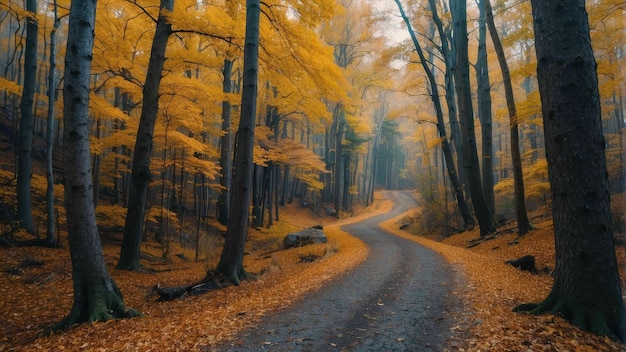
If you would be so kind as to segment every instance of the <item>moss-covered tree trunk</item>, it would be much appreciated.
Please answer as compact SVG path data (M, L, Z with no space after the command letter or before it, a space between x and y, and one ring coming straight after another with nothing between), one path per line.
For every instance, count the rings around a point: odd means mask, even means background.
M588 21L584 1L544 0L531 0L536 43L538 80L541 99L549 177L553 202L553 211L556 257L556 267L553 286L549 295L542 303L519 306L516 310L529 310L537 314L547 312L560 315L582 328L598 334L603 334L626 341L626 315L620 284L612 234L609 189L605 155L605 140L602 134L602 127L596 65L591 44Z
M95 0L74 0L71 5L65 66L64 105L64 157L65 203L67 218L69 245L73 271L74 303L69 315L58 324L55 328L65 328L80 322L103 321L115 318L137 316L139 313L125 306L120 291L107 271L96 224L93 200L89 139L90 135L89 125L89 87L96 4Z

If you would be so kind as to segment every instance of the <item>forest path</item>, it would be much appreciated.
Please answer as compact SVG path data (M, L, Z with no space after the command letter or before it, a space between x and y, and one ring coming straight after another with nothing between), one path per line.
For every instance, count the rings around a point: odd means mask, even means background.
M394 206L388 213L377 215L360 222L342 226L343 230L363 240L370 249L367 259L356 267L330 282L320 289L307 295L290 307L266 314L255 328L245 330L234 339L218 347L217 351L439 351L445 350L445 342L453 334L455 322L452 313L462 310L462 302L453 292L461 280L459 275L440 255L420 245L385 232L379 227L379 223L397 216L417 205L408 192L398 191L385 191L384 197L393 200Z

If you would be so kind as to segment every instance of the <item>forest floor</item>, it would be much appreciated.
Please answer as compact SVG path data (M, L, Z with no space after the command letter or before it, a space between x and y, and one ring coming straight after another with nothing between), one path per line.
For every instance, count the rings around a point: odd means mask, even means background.
M334 277L352 268L367 257L368 249L361 241L340 230L340 225L361 220L365 216L390 210L390 203L378 198L373 208L361 211L362 215L337 222L333 217L312 218L310 210L293 207L281 208L281 220L271 229L251 230L245 264L247 271L259 274L257 280L245 282L241 285L169 302L157 302L154 287L158 282L163 287L191 284L203 278L206 271L216 265L221 247L221 236L216 236L204 246L211 249L199 253L200 261L194 262L195 250L172 244L170 259L162 259L162 250L158 244L149 241L142 245L144 270L140 272L128 272L114 269L119 253L119 241L105 240L103 245L106 262L113 277L122 291L127 305L144 313L145 317L81 325L55 335L37 338L37 334L61 319L69 312L73 300L70 259L66 241L63 249L28 247L0 248L0 351L68 350L109 351L164 351L209 350L220 341L231 339L244 329L254 325L266 312L287 306L309 291L317 289ZM449 340L449 351L626 351L626 346L579 330L560 318L548 315L534 316L511 312L512 308L521 303L541 301L549 293L552 282L550 273L554 266L554 245L551 219L533 219L536 229L517 241L515 233L509 231L471 248L467 248L471 240L478 238L478 230L463 232L438 242L406 233L398 229L412 214L406 214L383 224L386 230L415 241L440 253L467 276L468 287L463 293L469 320L453 329L467 329L463 339ZM322 223L329 240L327 244L280 250L283 234ZM547 268L544 273L532 274L514 268L503 261L534 254L539 269ZM623 241L617 248L623 287L625 283L626 256ZM311 263L306 258L318 258Z

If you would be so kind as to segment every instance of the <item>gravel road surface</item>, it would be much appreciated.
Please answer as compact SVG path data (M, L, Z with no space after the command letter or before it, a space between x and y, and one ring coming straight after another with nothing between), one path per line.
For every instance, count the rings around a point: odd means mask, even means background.
M445 343L457 331L455 318L462 309L462 301L453 292L460 290L462 278L441 256L429 249L383 231L377 224L402 213L417 205L408 192L396 191L386 191L383 196L394 201L394 206L389 213L378 215L358 223L343 226L342 229L362 239L371 248L368 258L352 270L328 283L321 289L307 295L291 307L268 313L255 328L243 331L236 340L231 340L219 347L217 351L440 351L450 348Z

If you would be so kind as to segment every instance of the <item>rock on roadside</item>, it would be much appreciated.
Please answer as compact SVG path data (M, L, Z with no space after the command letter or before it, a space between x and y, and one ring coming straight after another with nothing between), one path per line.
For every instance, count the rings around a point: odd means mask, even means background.
M284 237L283 242L283 248L286 249L294 247L298 247L307 245L312 244L323 243L327 243L328 240L320 225L302 230L298 232L288 234Z

